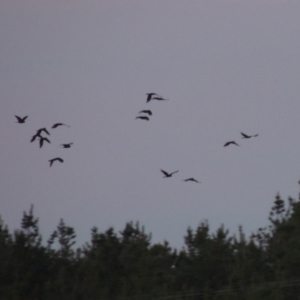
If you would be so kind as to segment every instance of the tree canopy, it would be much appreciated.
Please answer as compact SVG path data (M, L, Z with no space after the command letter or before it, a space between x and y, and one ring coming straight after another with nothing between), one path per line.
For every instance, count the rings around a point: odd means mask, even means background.
M196 229L188 228L184 240L184 247L180 250L171 248L167 241L155 244L151 243L151 235L138 223L128 222L122 231L116 232L114 228L108 228L105 232L101 232L95 227L91 229L91 240L84 245L75 249L76 234L74 228L67 226L62 218L45 245L39 230L39 219L34 216L33 205L23 216L20 229L11 232L0 218L0 299L13 300L39 299L48 300L66 299L91 300L119 300L184 299L188 300L265 299L269 300L299 299L300 293L300 201L290 198L285 201L277 194L269 214L269 225L258 229L247 239L240 226L238 234L230 235L228 230L222 225L214 232L210 232L209 222L202 222Z

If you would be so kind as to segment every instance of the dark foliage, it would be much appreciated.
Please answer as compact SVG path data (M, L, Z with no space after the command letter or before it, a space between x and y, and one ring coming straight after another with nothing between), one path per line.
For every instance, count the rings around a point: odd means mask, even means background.
M269 216L270 226L258 229L250 238L246 239L241 226L238 235L230 236L228 231L222 226L213 233L210 233L208 222L201 223L195 230L188 228L185 238L185 246L180 251L171 248L167 242L160 244L151 244L151 236L137 223L127 223L122 231L117 233L112 227L101 234L96 227L91 229L91 241L78 249L74 249L76 235L74 229L68 226L61 220L45 246L39 233L38 220L33 213L33 206L28 213L24 212L20 229L11 233L0 218L0 299L13 300L55 300L63 299L88 300L124 300L128 299L143 300L161 299L196 300L223 300L282 299L297 300L300 295L300 202L289 198L286 202L277 194Z

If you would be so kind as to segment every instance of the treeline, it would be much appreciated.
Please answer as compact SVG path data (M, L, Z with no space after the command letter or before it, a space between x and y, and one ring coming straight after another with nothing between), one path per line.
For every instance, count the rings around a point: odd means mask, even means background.
M43 244L39 229L38 220L34 215L32 206L29 212L24 212L20 229L11 233L1 220L0 223L0 299L10 300L77 300L131 300L173 299L184 300L226 300L257 300L261 299L274 300L299 299L300 295L300 202L289 198L286 202L277 194L269 215L269 227L260 228L251 237L246 238L241 227L238 235L232 235L222 226L213 233L210 232L208 223L202 223L195 229L188 228L185 238L185 246L179 251L170 247L168 243L151 244L151 236L137 223L127 223L120 233L111 228L104 232L99 232L97 228L92 228L90 241L78 249L74 249L76 235L74 229L67 226L62 219L47 242Z

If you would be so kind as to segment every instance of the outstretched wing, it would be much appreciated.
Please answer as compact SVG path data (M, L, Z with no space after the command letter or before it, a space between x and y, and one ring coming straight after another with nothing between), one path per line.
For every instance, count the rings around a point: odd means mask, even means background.
M152 95L150 94L146 94L148 95L147 98L146 102L148 103L151 99Z
M177 173L179 170L176 171L171 173L169 174L171 175Z
M50 163L50 167L51 167L54 161L60 161L62 163L65 161L59 157L58 157L56 158L55 158L48 160Z
M146 116L137 116L136 119L140 119L149 121L149 118Z
M40 138L39 142L40 148L43 146L44 138Z
M57 128L57 127L62 125L62 123L56 123L50 128Z
M46 128L42 128L41 132L42 131L43 131L47 134L50 135L50 134Z
M38 136L38 134L34 134L36 135L33 135L30 141L31 142L35 141L35 140Z
M51 143L49 139L45 137L41 137L39 143L40 141L40 149L43 145L44 141L48 141L46 142Z
M242 132L241 131L241 135L245 138L249 138L252 137L245 134Z
M151 110L143 110L138 113L146 113L150 115L152 115L152 114Z
M170 176L168 175L170 174L165 171L161 169L160 171L166 176Z
M226 143L225 142L224 147L225 147L231 144L236 144L234 145L240 146L234 141L230 141Z
M197 183L201 183L199 181L193 178L190 178L190 181L193 181Z
M53 124L54 125L50 128L57 128L59 126L63 126L70 127L70 126L63 123L57 123Z

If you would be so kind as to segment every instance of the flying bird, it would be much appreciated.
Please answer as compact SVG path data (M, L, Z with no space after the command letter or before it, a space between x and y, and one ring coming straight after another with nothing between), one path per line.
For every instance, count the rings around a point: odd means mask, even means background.
M241 135L242 135L244 139L248 139L252 137L256 137L260 134L252 135L248 135L242 132L241 131Z
M58 161L62 163L65 161L61 158L59 157L58 157L56 158L55 158L48 160L50 163L50 167L51 167L54 161Z
M50 128L57 128L59 126L63 126L70 127L70 126L63 123L56 123Z
M182 181L189 182L187 181L192 181L198 183L202 183L200 182L195 179L191 177L192 178L188 178Z
M145 116L137 116L136 119L140 119L149 121L149 117Z
M36 135L40 135L42 132L43 130L46 134L50 135L50 134L46 128L45 127L43 128L38 129Z
M60 145L64 148L71 148L71 145L74 143L69 143L67 144L62 144Z
M224 145L224 147L229 146L227 145L233 144L237 146L240 146L234 141L229 141L228 143L227 141Z
M46 142L51 143L49 139L45 137L41 137L39 141L40 147L40 149L43 145L44 141L48 141Z
M173 174L178 172L180 170L174 171L176 172L169 173L161 169L160 171L165 175L164 178L167 177L172 177Z
M152 115L152 111L150 110L143 110L138 113L147 113L148 115Z
M146 101L147 103L151 101L153 95L154 97L154 95L159 96L155 93L148 93L146 94L147 96L147 100Z
M17 123L21 123L19 124L24 123L25 123L25 119L26 120L28 116L26 116L22 118L16 115L15 116L17 119Z

